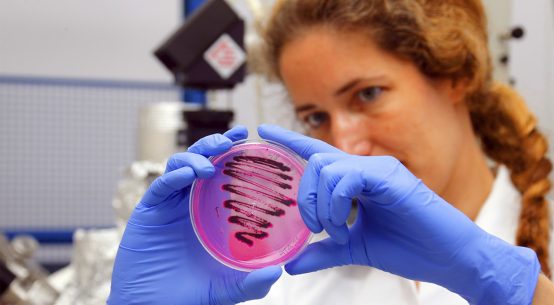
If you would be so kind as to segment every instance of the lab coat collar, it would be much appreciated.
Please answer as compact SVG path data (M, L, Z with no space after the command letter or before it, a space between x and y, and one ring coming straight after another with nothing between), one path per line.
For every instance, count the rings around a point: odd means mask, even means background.
M502 239L511 244L515 244L515 240L521 208L521 195L512 183L509 171L507 167L500 165L498 168L496 177L491 192L483 205L475 221L477 225L486 231Z

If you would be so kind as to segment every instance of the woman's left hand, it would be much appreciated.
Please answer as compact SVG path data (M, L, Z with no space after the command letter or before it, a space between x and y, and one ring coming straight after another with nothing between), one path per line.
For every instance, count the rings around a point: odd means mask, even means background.
M295 260L286 266L287 273L298 274L338 266L352 264L370 266L411 279L436 283L458 293L472 304L530 304L540 269L535 253L529 249L510 245L482 230L463 214L433 192L396 159L392 157L355 156L347 154L323 142L274 126L263 125L257 130L262 137L285 145L309 160L300 184L298 199L299 207L304 221L313 232L321 232L324 228L331 238L312 244ZM354 225L348 229L346 222L354 199L358 201L359 211Z

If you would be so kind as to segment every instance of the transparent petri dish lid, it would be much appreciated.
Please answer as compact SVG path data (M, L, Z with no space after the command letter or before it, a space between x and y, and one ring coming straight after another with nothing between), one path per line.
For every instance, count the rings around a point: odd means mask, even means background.
M239 141L227 152L209 159L215 167L215 175L208 179L197 179L192 185L190 199L190 214L194 230L202 245L215 259L232 268L244 271L249 271L273 265L282 265L291 260L308 244L311 234L301 218L296 200L300 181L306 162L288 148L273 142L272 141Z

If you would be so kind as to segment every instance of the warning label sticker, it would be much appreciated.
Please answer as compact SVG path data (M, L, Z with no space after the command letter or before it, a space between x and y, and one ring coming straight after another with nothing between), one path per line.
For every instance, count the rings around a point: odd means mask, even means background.
M241 67L246 60L246 54L234 40L227 34L222 34L204 54L204 58L210 65L223 79L227 79L232 76L235 71Z

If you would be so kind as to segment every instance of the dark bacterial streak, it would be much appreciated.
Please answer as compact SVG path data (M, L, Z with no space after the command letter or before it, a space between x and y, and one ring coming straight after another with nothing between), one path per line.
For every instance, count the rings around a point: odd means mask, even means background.
M222 204L225 208L233 210L236 214L228 218L229 223L237 224L245 229L234 234L235 238L249 246L253 246L254 239L264 239L270 235L264 230L273 226L267 217L279 217L285 215L285 208L296 204L295 200L278 191L271 189L267 184L275 185L284 190L290 189L293 187L287 183L294 179L285 173L292 170L282 163L277 161L260 157L250 156L235 156L232 162L227 162L223 171L224 174L243 182L243 184L224 184L222 187L223 190L239 196L236 200L227 200ZM256 211L258 215L252 213Z
M284 182L276 181L268 177L258 173L237 168L229 169L224 170L224 174L238 179L248 183L257 184L250 179L246 177L254 178L258 178L264 180L270 184L274 184L283 189L290 189L291 187L290 185ZM231 163L227 163L226 166L236 166ZM258 183L257 186L261 186Z
M224 207L227 208L234 210L237 212L244 213L242 212L243 211L245 211L238 206L242 206L268 215L275 216L281 216L285 214L285 212L283 209L273 206L269 206L266 208L262 207L259 205L254 205L244 202L233 200L226 200L224 203Z
M240 164L240 168L245 169L257 170L272 175L277 176L285 180L292 180L292 177L281 172L280 172L266 168L262 166L257 166L256 164L252 164L244 162L244 163L233 162L229 162L225 165L232 168L237 168Z
M289 206L296 204L296 201L277 192L270 194L257 189L248 187L229 184L225 184L222 188L227 191L242 196L251 200L257 200L261 202L270 201L274 201L280 203L284 205Z
M233 158L234 160L240 163L253 163L265 166L271 168L280 170L282 172L289 172L292 170L291 169L282 163L277 161L261 157L251 156L237 156Z

